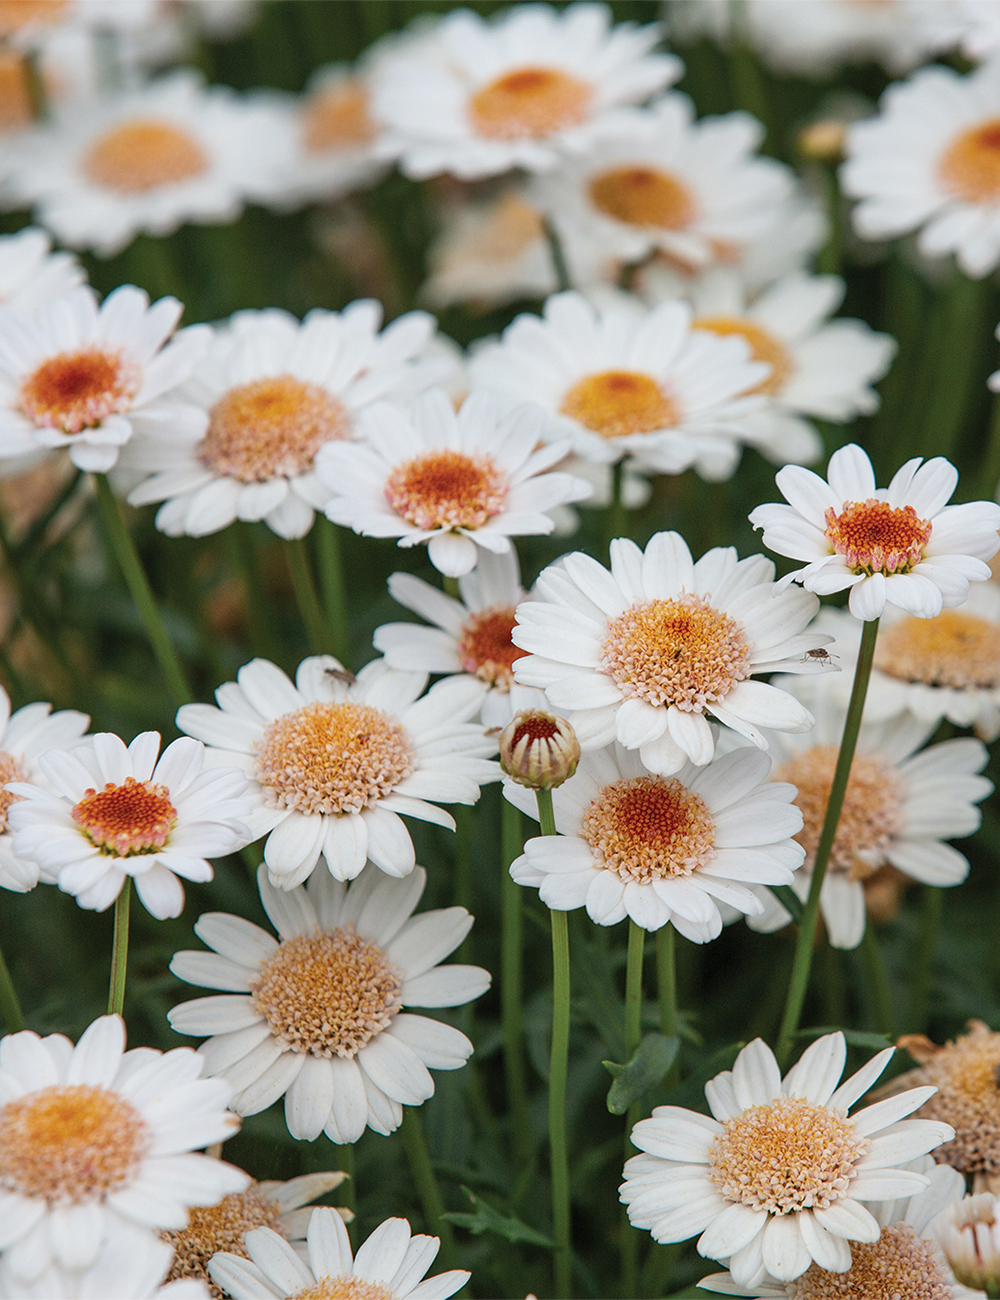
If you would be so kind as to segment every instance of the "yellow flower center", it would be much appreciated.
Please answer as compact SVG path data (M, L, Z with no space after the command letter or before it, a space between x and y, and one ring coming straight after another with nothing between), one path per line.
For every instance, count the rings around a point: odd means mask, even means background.
M21 762L6 751L0 750L0 834L6 831L9 811L12 804L21 800L23 796L18 795L1 788L10 782L24 782L28 780L28 774Z
M42 362L22 383L19 396L20 409L36 426L58 429L67 434L78 434L82 429L97 426L109 415L129 409L141 383L141 374L138 367L119 352L96 347L90 347L71 353L61 353Z
M506 498L506 479L491 457L447 450L428 452L394 468L387 479L384 492L387 502L405 521L422 530L478 528L503 510Z
M374 137L376 129L369 112L368 94L359 81L347 80L317 90L308 99L303 109L302 122L303 143L308 152L317 153L347 149L368 144Z
M621 370L611 370L586 376L567 390L560 411L606 439L640 433L647 433L676 425L682 417L678 406L651 377L640 372Z
M705 800L672 777L647 776L620 780L604 787L583 813L581 833L600 865L627 881L649 884L652 880L687 875L708 864L714 856L714 823Z
M1000 198L1000 118L994 118L963 132L954 139L940 159L938 165L938 177L945 189L959 198L971 203L991 203Z
M595 174L589 182L590 201L600 212L626 224L667 230L680 230L690 225L698 215L697 203L687 187L670 173L646 166L633 165L615 168Z
M144 1120L131 1103L114 1091L87 1085L49 1086L0 1107L0 1187L26 1197L45 1199L51 1207L97 1200L126 1184L148 1152L151 1136Z
M653 599L635 603L617 617L609 620L600 668L614 680L627 698L639 698L654 706L671 705L688 712L701 712L710 703L721 701L736 684L751 676L750 649L740 624L730 616L714 609L703 596L687 593L671 600Z
M386 796L413 771L410 741L404 729L392 715L363 704L314 702L282 716L267 726L257 748L257 778L277 807L294 809L307 814L357 813Z
M876 1243L851 1242L852 1266L844 1273L827 1272L814 1263L793 1285L794 1300L932 1300L951 1300L953 1289L942 1254L936 1244L917 1236L909 1225L901 1223L883 1229Z
M749 392L772 395L780 392L794 371L794 364L788 351L780 341L756 323L748 319L721 315L696 318L692 323L692 328L710 332L722 337L736 335L743 337L749 346L754 361L767 363L771 368L771 374Z
M294 1294L289 1300L397 1300L393 1292L380 1284L368 1282L353 1275L342 1274L335 1277L328 1277L321 1280L316 1284Z
M832 552L844 556L848 565L855 573L891 575L897 573L907 573L920 562L932 532L932 522L919 518L912 506L892 507L887 502L871 498L863 502L848 502L839 514L829 507L825 512L826 527L825 533Z
M369 1041L388 1026L402 1005L402 975L390 962L384 951L375 942L363 940L351 925L331 931L298 936L282 942L277 951L261 965L260 972L249 982L254 1006L288 1050L330 1059L334 1056L353 1058Z
M151 118L134 120L117 126L94 142L83 157L81 164L84 174L96 184L123 194L139 194L162 186L179 183L204 174L209 169L209 160L200 143L190 134L172 123Z
M748 1108L740 1115L727 1121L710 1146L710 1175L721 1195L755 1209L778 1215L809 1209L826 1209L845 1195L855 1166L870 1146L868 1139L857 1135L850 1123L835 1112L800 1099L781 1096L769 1103Z
M541 67L525 67L505 74L484 86L471 97L468 106L469 119L476 133L489 139L510 140L541 137L577 125L586 119L593 97L591 85L556 69Z
M256 1185L251 1185L245 1192L226 1196L213 1207L189 1207L187 1228L177 1231L164 1231L161 1235L174 1249L173 1263L165 1282L188 1278L201 1279L215 1300L223 1300L224 1294L210 1278L207 1265L216 1252L225 1251L247 1258L244 1237L247 1232L260 1227L266 1227L283 1234L278 1206L263 1196Z
M108 782L102 790L88 789L81 800L72 808L71 815L89 841L106 856L128 857L156 852L164 847L177 820L177 811L170 801L168 788L164 785L127 777L121 785Z
M490 685L508 689L513 681L513 663L526 653L512 643L511 634L516 622L514 606L488 608L471 614L464 624L458 645L458 654L465 672L473 674Z
M875 663L882 672L901 680L957 689L986 689L1000 687L1000 626L971 614L949 609L931 620L909 616L879 633Z

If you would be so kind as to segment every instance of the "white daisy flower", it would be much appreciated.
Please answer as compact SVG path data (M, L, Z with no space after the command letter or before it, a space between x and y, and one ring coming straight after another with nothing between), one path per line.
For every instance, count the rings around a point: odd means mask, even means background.
M375 631L373 642L391 668L406 671L470 675L488 686L479 717L486 728L503 728L518 710L547 707L545 693L515 684L512 665L523 653L512 641L516 607L528 597L521 586L517 555L515 550L505 554L483 553L475 570L459 578L459 601L411 574L396 572L387 579L392 599L436 626L426 628L411 622L384 624Z
M7 791L19 797L8 812L15 854L37 862L45 880L74 895L81 907L103 911L117 899L127 877L132 877L141 902L156 919L180 916L185 900L180 878L203 883L214 878L208 858L228 855L248 841L244 820L252 809L243 772L233 767L204 770L205 750L202 744L183 737L170 744L159 758L160 733L144 732L127 747L117 735L101 733L73 749L47 751L37 762L49 788L17 781L9 782Z
M880 1224L863 1203L908 1197L929 1187L928 1176L899 1167L953 1136L954 1130L941 1122L904 1119L930 1096L929 1088L914 1088L848 1116L849 1108L866 1093L887 1066L895 1049L887 1048L837 1088L847 1058L845 1037L839 1031L816 1040L783 1079L772 1051L758 1038L741 1051L732 1069L707 1082L704 1093L713 1117L672 1106L659 1107L632 1129L631 1140L644 1154L628 1159L620 1195L634 1226L648 1229L657 1243L678 1242L699 1234L698 1250L703 1256L726 1261L737 1284L754 1285L765 1271L781 1282L794 1281L815 1263L831 1272L844 1272L851 1264L852 1241L872 1243L880 1238Z
M200 419L181 429L174 421L151 424L129 449L124 463L130 470L150 474L128 496L133 506L162 501L156 525L168 535L204 536L239 520L264 520L276 533L287 538L303 536L331 495L314 473L315 454L326 441L354 438L358 414L377 398L421 391L440 377L444 364L425 354L434 329L433 318L422 312L405 313L380 333L382 305L363 299L338 312L315 309L302 321L278 309L238 312L216 336L208 355L176 396L199 411Z
M30 314L47 303L65 296L86 280L86 273L73 254L62 251L52 252L50 236L42 230L30 227L11 235L0 236L0 302Z
M333 495L324 512L330 519L366 536L397 537L402 548L427 543L430 562L443 574L458 577L474 569L480 549L500 553L511 551L511 536L552 533L551 508L590 496L590 485L565 473L549 472L570 450L566 440L539 448L546 413L530 403L506 410L497 394L473 391L457 412L445 391L433 388L406 407L388 402L374 404L358 417L362 446L328 442L316 456L316 474Z
M940 65L922 69L905 83L891 85L882 98L878 117L852 125L847 136L847 159L840 173L845 192L860 200L854 212L855 228L863 238L880 239L918 230L918 249L929 258L955 253L960 268L975 279L984 277L1000 264L1000 62L993 60L966 77Z
M27 0L15 0L4 5L0 17L0 38L18 48L30 48L39 43L45 43L53 32L65 27L77 27L91 32L103 30L121 33L148 23L153 19L158 0L130 0L124 4L118 0Z
M418 180L446 172L464 179L475 179L521 168L536 171L552 167L564 152L586 152L614 123L620 106L644 101L680 77L683 65L672 55L652 53L661 33L656 23L641 28L630 22L612 26L611 9L605 4L575 3L560 11L544 4L517 5L488 21L467 9L448 13L420 42L374 71L373 113L386 132L375 146L380 155L398 160L403 173Z
M90 720L87 715L71 710L52 712L50 704L38 702L27 705L12 713L10 699L6 691L0 686L0 887L22 893L34 888L39 880L38 862L20 857L13 850L13 833L9 826L9 811L20 796L5 788L9 782L30 783L49 789L39 763L40 756L51 750L72 748L87 730Z
M820 908L833 947L854 949L863 939L866 917L864 882L887 864L920 883L943 887L961 884L970 866L962 853L944 841L971 835L980 827L981 815L976 805L993 791L993 783L980 774L988 761L988 751L980 741L970 738L954 739L922 749L934 727L905 714L888 721L863 725L821 894ZM844 707L830 697L810 699L816 714L816 727L808 737L768 736L775 761L774 780L792 783L798 790L795 801L804 815L804 827L796 837L806 851L805 861L791 885L802 899L806 898L844 726ZM765 912L749 921L752 928L769 932L789 923L790 916L775 898L759 891Z
M608 265L635 264L658 252L692 269L734 258L746 245L766 235L781 238L774 225L794 192L794 176L784 164L755 155L764 135L761 124L744 112L695 120L694 104L683 94L673 92L647 109L622 112L618 131L531 184L528 196L551 218L563 242L573 278L580 284L607 277Z
M611 542L611 572L583 553L571 553L542 572L536 585L538 599L519 605L513 641L529 654L515 662L515 680L544 690L557 710L565 710L585 752L618 740L626 749L635 750L649 772L671 776L689 761L701 767L714 757L715 739L707 713L766 749L761 726L807 732L813 716L789 694L750 678L755 674L782 670L795 673L823 670L807 653L828 638L805 631L819 604L802 591L775 592L773 565L759 554L740 561L734 548L713 548L695 563L681 535L666 531L653 536L644 552L628 538Z
M651 309L622 296L602 311L577 292L567 292L548 298L541 317L526 313L517 317L498 341L481 346L469 360L472 385L496 390L508 401L532 401L550 414L545 437L569 438L574 451L587 460L607 464L631 456L633 465L649 472L678 474L693 465L704 478L718 479L730 476L739 457L740 420L766 401L750 392L769 377L769 365L754 361L744 337L722 339L691 331L692 311L687 303L669 302Z
M906 1297L910 1300L976 1300L986 1294L960 1284L936 1238L935 1221L939 1215L955 1212L963 1203L964 1181L958 1171L925 1157L910 1164L910 1169L927 1177L929 1186L908 1198L871 1203L868 1208L881 1229L877 1242L854 1242L850 1249L850 1265L844 1272L830 1272L813 1263L797 1280L785 1284L769 1276L749 1286L739 1286L728 1272L705 1277L698 1286L712 1293L771 1300L869 1300L880 1295Z
M144 425L166 423L184 430L203 421L203 415L170 391L186 379L208 349L211 333L206 326L193 326L174 332L184 307L175 298L163 298L151 305L145 292L129 284L117 289L99 305L95 291L83 285L29 314L0 305L0 458L22 457L46 448L65 448L78 469L104 473L115 464L121 447Z
M284 1096L285 1121L293 1138L313 1141L324 1131L334 1143L354 1143L368 1126L382 1135L395 1131L402 1121L402 1105L418 1106L435 1093L432 1069L460 1069L474 1048L459 1030L433 1019L404 1012L405 1007L448 1007L466 1004L489 988L490 974L480 967L438 964L461 944L474 920L461 906L411 916L423 891L427 874L419 867L401 881L370 868L349 886L320 871L293 892L274 889L262 864L258 874L261 899L280 939L239 917L214 912L199 918L194 931L214 952L190 951L175 954L169 969L186 982L226 991L222 995L180 1003L167 1015L176 1032L208 1038L199 1049L209 1074L222 1076L234 1091L233 1107L240 1116L259 1113Z
M777 472L776 483L788 503L757 506L749 516L753 527L764 530L763 543L778 554L807 561L806 566L783 577L780 586L796 581L822 596L850 588L849 609L856 618L866 621L880 617L887 602L921 618L933 618L945 607L960 606L968 596L970 583L990 578L987 562L1000 548L1000 504L984 502L947 506L959 480L956 468L943 457L910 459L896 472L887 489L877 489L870 459L860 447L853 444L838 449L829 460L826 480L800 466L789 465Z
M251 1262L224 1253L217 1256L209 1268L214 1281L235 1300L261 1300L261 1296L315 1300L322 1295L341 1295L359 1300L446 1300L463 1286L471 1275L465 1270L456 1270L422 1281L438 1252L439 1238L412 1234L407 1219L388 1218L367 1238L354 1257L344 1223L333 1210L321 1207L313 1211L308 1230L308 1257L306 1262L273 1231L261 1228L247 1235L246 1246Z
M723 925L716 899L744 914L756 914L763 906L748 885L790 885L804 852L791 838L801 827L801 816L792 803L795 788L785 785L780 794L767 779L771 761L755 750L741 748L699 769L687 764L674 778L648 774L636 754L616 745L582 757L574 775L552 792L557 835L529 839L510 872L517 883L538 888L541 900L555 911L585 906L594 923L611 926L628 917L647 931L671 924L691 942L702 943L718 937ZM505 796L531 816L533 792L506 781Z
M226 683L215 692L219 708L202 704L183 705L177 715L177 727L210 745L209 761L239 766L249 778L254 810L247 819L251 840L267 834L263 857L273 885L290 890L309 877L322 854L332 876L343 881L359 875L367 859L391 876L404 876L414 869L415 850L400 814L455 829L452 815L428 800L474 805L483 784L498 778L499 768L487 759L496 746L471 719L476 716L487 688L477 680L462 676L439 682L425 695L426 673L394 671L384 660L372 660L353 680L330 655L306 658L298 667L295 684L274 664L259 658L239 669L236 682Z
M105 257L122 250L139 231L166 236L187 221L203 223L233 222L247 199L267 195L285 137L280 114L266 99L243 100L226 86L205 87L199 74L190 69L177 69L148 84L85 108L68 105L49 126L39 127L14 148L7 185L7 206L36 205L36 219L70 247L91 249Z
M991 58L1000 51L1000 13L992 0L952 0L942 17L948 29L941 45L960 44L961 51L968 59L978 62Z
M28 1030L0 1039L0 1178L0 1244L4 1265L13 1276L32 1281L53 1263L74 1271L91 1267L102 1244L126 1223L152 1229L182 1228L187 1221L188 1206L214 1204L224 1195L244 1189L249 1179L240 1169L192 1151L232 1136L240 1121L226 1109L232 1090L222 1080L201 1078L203 1059L186 1047L163 1053L146 1047L125 1052L125 1025L118 1015L94 1020L76 1046L59 1033L42 1038Z

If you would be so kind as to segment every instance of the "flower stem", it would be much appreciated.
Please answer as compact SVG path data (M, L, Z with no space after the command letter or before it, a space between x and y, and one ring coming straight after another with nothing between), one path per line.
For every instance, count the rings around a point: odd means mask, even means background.
M656 948L657 978L661 1033L666 1037L677 1037L679 1033L679 1020L677 1004L675 933L673 925L668 923L656 932ZM676 1056L664 1082L668 1088L677 1084L679 1075L679 1060Z
M913 973L911 977L907 1030L912 1033L925 1033L930 998L934 962L942 913L943 895L939 886L924 885L923 892L920 925Z
M776 1054L781 1067L786 1065L799 1025L808 985L819 914L820 896L836 834L860 730L865 699L873 662L879 619L864 622L852 690L836 765L811 877L810 888L800 925L786 1003L778 1038Z
M193 695L175 651L169 639L140 559L122 517L120 508L105 474L93 474L93 479L107 540L114 553L138 610L151 645L175 702L179 706L192 700Z
M447 575L443 575L443 587L446 594L456 600L461 600L461 596L458 579L455 577Z
M570 1200L566 1116L566 1098L570 1017L570 957L567 913L550 908L553 961L553 1012L549 1088L549 1119L551 1184L554 1242L554 1295L557 1300L570 1300L572 1264L570 1232ZM556 835L551 791L538 789L536 795L540 827L543 835Z
M328 652L330 648L327 626L316 589L304 539L289 539L284 546L290 575L296 599L313 653L320 654Z
M545 236L550 250L558 291L562 292L572 289L572 284L562 241L553 224L547 218L544 223Z
M521 906L521 889L510 876L509 867L522 849L522 825L520 811L506 799L501 798L502 867L501 890L501 1013L506 1087L514 1151L517 1164L522 1169L532 1160L532 1147L527 1096L524 1043L523 1000L523 922Z
M612 467L611 498L606 513L607 542L609 546L613 539L627 535L623 494L624 459L619 459Z
M2 950L0 950L0 1013L3 1017L8 1033L14 1033L19 1032L25 1028L25 1021L16 990Z
M630 918L628 938L624 1024L625 1062L630 1061L639 1047L641 1039L642 983L645 931ZM628 1218L627 1211L623 1211L622 1238L622 1296L637 1296L639 1269L638 1263L639 1243L638 1230L632 1227ZM631 1132L641 1116L641 1103L635 1101L627 1111L625 1142L625 1160L633 1154Z
M319 577L329 641L335 656L346 669L350 669L350 644L346 587L344 576L340 529L321 513L316 516L315 530L316 550L318 561Z
M418 1112L415 1108L404 1106L400 1131L406 1146L408 1161L429 1231L439 1236L441 1241L441 1261L446 1271L454 1267L455 1247L452 1225L444 1216L444 1204L431 1161Z
M891 1038L895 1038L893 1011L884 961L873 925L867 920L863 941L863 957L867 980L874 1010L877 1029Z
M114 919L114 932L108 1010L108 1014L122 1015L123 1011L127 969L131 884L131 877L126 876L121 890L115 904Z

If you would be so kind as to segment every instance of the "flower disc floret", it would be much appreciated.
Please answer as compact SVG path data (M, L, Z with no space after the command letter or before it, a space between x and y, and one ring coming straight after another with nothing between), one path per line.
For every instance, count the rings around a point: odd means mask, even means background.
M7 830L8 815L11 805L19 800L20 796L15 793L4 788L8 782L24 782L30 779L24 765L19 759L4 750L0 750L0 835Z
M829 1272L815 1264L795 1283L794 1300L901 1300L952 1300L955 1294L954 1283L946 1274L940 1251L934 1242L917 1235L907 1223L882 1228L878 1242L853 1244L851 1252L851 1267L845 1273Z
M84 174L100 185L123 194L137 194L162 186L189 180L202 174L208 169L209 160L201 144L191 135L168 121L151 118L138 118L119 125L93 142L80 163Z
M110 415L130 409L141 383L141 373L138 366L120 350L92 347L73 352L61 353L42 362L20 385L19 408L36 426L57 429L68 434L77 434L83 429L97 426Z
M295 1293L295 1300L396 1300L392 1291L381 1283L369 1282L350 1274L341 1274L336 1276L324 1278L315 1285Z
M690 224L698 214L697 203L687 187L670 173L650 166L631 165L611 168L591 177L588 187L591 201L597 210L625 224L669 230L679 230Z
M572 385L563 398L560 412L606 439L651 432L679 424L681 417L679 407L662 388L649 376L637 371L610 370L586 376Z
M919 518L912 506L892 507L886 501L870 498L864 502L849 501L839 513L829 506L825 511L826 535L833 552L845 557L848 565L855 573L892 575L909 573L920 562L932 532L931 521Z
M475 131L488 139L507 140L542 137L578 124L587 118L593 99L593 88L584 81L558 69L537 66L515 69L491 81L472 95L467 110Z
M71 811L72 819L79 825L90 842L101 852L110 856L127 857L155 852L164 847L177 819L177 810L171 802L166 785L126 777L120 785L108 781L102 789L89 788Z
M513 663L525 653L513 644L511 634L516 623L515 606L503 606L474 611L463 626L457 648L463 670L474 675L491 686L502 685L509 687L513 681Z
M506 499L506 481L491 456L444 450L426 453L395 467L386 480L384 495L390 506L408 523L422 530L445 528L480 528L503 510Z
M173 1247L174 1257L166 1282L193 1277L207 1281L206 1263L216 1251L225 1250L244 1255L244 1237L247 1232L262 1226L280 1232L281 1213L277 1203L261 1194L256 1186L251 1185L246 1191L225 1196L215 1205L207 1207L193 1207L189 1212L187 1227L181 1230L162 1233L163 1237ZM211 1294L218 1300L222 1300L223 1293L209 1283Z
M952 141L938 162L938 175L945 189L962 200L972 203L992 203L1000 196L1000 118L993 118L963 132Z
M622 880L646 884L653 880L688 875L709 863L714 857L714 823L705 800L675 778L647 776L618 781L604 787L584 812L580 832L600 865L615 872Z
M959 690L1000 688L1000 625L962 610L945 610L934 619L927 620L910 617L880 630L875 656L875 665L881 672L900 680Z

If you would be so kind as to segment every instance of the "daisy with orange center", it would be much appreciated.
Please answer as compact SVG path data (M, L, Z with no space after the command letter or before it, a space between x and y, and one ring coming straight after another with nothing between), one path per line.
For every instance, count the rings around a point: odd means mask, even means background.
M552 167L562 154L587 150L615 120L622 105L640 103L678 78L683 68L674 56L651 52L660 37L657 25L612 24L611 10L605 5L579 3L560 11L546 5L518 6L487 20L469 11L452 12L415 40L412 49L391 54L374 72L373 114L385 131L375 149L381 156L397 160L405 175L420 179L446 172L467 180L520 168L537 171Z
M201 882L212 880L213 870L207 859L227 855L248 841L244 820L251 810L244 774L233 766L204 771L205 751L201 743L185 738L172 742L158 759L160 733L146 731L127 746L116 736L105 732L72 749L47 751L38 762L47 783L45 789L14 780L9 789L18 798L8 813L16 853L37 862L44 880L75 896L82 907L103 911L117 899L127 877L132 877L142 904L158 919L179 916L185 897L180 878Z
M957 469L943 458L909 460L895 475L886 489L877 489L871 462L861 447L852 444L836 451L829 461L827 481L801 466L785 466L775 480L787 503L758 506L749 516L754 528L763 529L763 543L778 554L808 562L782 579L781 586L796 581L820 596L850 589L849 608L856 619L867 621L879 618L888 602L920 618L934 618L943 608L961 605L968 596L970 583L990 578L987 562L1000 548L1000 506L989 501L947 506L958 483Z
M656 930L669 923L691 941L701 943L716 938L722 929L719 900L745 914L755 914L763 907L749 885L789 885L804 853L791 837L801 829L801 815L792 804L793 787L784 786L780 797L767 781L770 764L766 756L746 749L725 756L702 768L686 765L674 778L648 774L635 754L616 746L583 757L574 775L552 792L557 834L529 839L510 872L517 883L539 888L540 897L550 908L563 911L585 906L592 921L611 926L627 917L646 930ZM505 796L527 814L535 816L533 792L506 781Z
M549 534L555 526L549 512L558 506L590 496L591 486L568 474L548 472L565 457L569 447L565 440L539 448L545 420L539 407L504 403L492 393L473 392L457 412L445 391L433 388L406 407L389 402L373 405L358 419L362 446L327 443L316 457L316 473L332 497L324 510L329 518L365 536L397 537L402 548L427 543L430 562L445 575L459 577L474 569L480 550L506 554L512 550L511 536Z
M314 473L317 453L326 442L355 438L358 413L377 398L420 391L440 377L445 363L425 355L434 328L432 318L421 312L406 313L380 332L382 309L372 300L359 300L338 313L315 309L302 321L276 309L238 312L215 335L209 354L178 394L196 409L201 419L182 429L173 423L152 428L129 448L124 464L144 478L128 496L134 506L163 501L156 518L158 528L169 535L204 536L239 520L264 520L273 531L286 538L302 537L331 495Z
M648 1229L657 1243L678 1242L699 1234L698 1253L727 1262L735 1284L751 1288L767 1274L787 1285L815 1266L838 1274L851 1268L853 1243L874 1243L880 1238L881 1225L865 1204L911 1196L929 1187L929 1176L901 1167L931 1150L954 1133L946 1123L905 1119L929 1097L928 1089L915 1088L849 1116L849 1109L865 1094L886 1067L895 1049L886 1049L838 1087L847 1056L843 1033L818 1038L783 1078L772 1051L758 1038L741 1051L733 1067L706 1083L705 1093L712 1117L673 1106L658 1107L632 1129L632 1142L644 1153L627 1160L621 1196L633 1225Z

